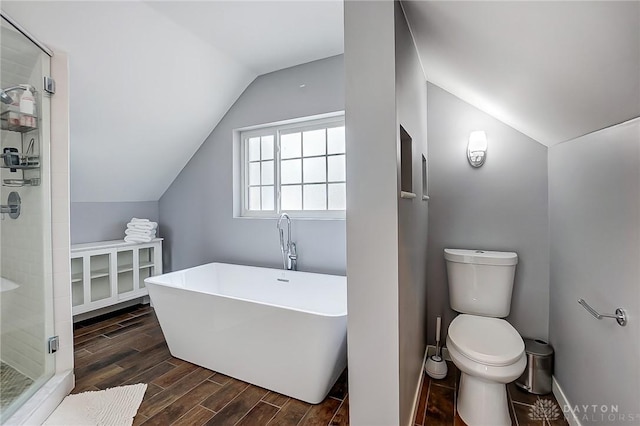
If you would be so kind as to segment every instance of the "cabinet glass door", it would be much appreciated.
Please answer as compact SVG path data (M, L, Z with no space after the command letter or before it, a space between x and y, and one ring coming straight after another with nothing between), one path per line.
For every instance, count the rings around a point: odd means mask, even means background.
M118 270L117 281L118 295L130 292L134 290L134 269L133 250L128 250L126 251L117 252L117 268Z
M83 263L83 257L77 258L71 258L71 279L72 301L72 306L78 306L84 304L83 270L84 272Z
M148 248L140 249L139 252L139 287L144 288L145 286L144 279L154 275L155 273L154 254L154 250L153 246Z
M94 255L90 257L90 301L94 302L110 298L112 296L109 270L110 266L110 254L102 254L100 255Z

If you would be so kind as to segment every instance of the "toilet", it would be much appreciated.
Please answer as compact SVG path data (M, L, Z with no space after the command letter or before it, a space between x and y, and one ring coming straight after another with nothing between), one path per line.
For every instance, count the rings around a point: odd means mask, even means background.
M457 413L468 426L490 426L511 425L505 384L512 382L522 374L526 366L525 345L519 333L503 318L509 315L515 271L518 260L517 253L476 250L445 249L444 254L447 267L448 281L451 308L460 313L449 325L446 345L452 361L461 372L457 402Z

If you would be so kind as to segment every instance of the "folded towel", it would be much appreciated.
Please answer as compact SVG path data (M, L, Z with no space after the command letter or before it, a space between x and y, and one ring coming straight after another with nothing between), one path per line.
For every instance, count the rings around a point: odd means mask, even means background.
M125 234L130 235L136 234L147 235L154 234L157 232L156 229L142 229L128 228L125 230Z
M150 222L150 220L149 219L145 219L137 218L133 217L130 222L132 223L137 222L142 223L146 222Z
M156 235L156 230L148 230L130 229L126 229L125 231L125 235L136 235L148 237L148 236L155 237Z
M155 222L131 222L127 224L127 228L130 229L149 230L153 230L157 228L158 224Z
M124 239L125 242L134 242L145 243L150 242L155 238L153 237L148 237L136 235L135 236L131 235L127 235Z

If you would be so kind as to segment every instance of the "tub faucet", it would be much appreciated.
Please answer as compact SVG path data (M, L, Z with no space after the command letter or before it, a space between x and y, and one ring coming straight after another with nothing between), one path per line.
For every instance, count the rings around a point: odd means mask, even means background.
M291 242L288 257L288 264L289 262L288 269L290 270L297 271L297 253L296 244L293 242Z
M279 233L280 247L283 260L283 269L288 270L297 270L297 253L296 244L291 241L291 217L286 213L282 213L279 218L277 225ZM287 220L287 241L284 240L284 230L282 226L282 221Z

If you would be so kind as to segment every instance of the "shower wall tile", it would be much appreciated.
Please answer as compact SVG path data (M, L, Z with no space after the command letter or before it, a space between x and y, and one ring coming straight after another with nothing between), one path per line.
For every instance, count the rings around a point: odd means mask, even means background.
M53 295L54 299L63 298L68 298L70 303L71 290L69 285L55 285L55 283L65 282L65 281L69 275L69 268L67 268L66 271L54 273L53 278L54 286L53 291Z
M72 320L55 321L56 333L59 337L60 343L60 347L73 345L73 324ZM65 310L70 310L71 308L70 304L63 303ZM64 299L63 297L58 300Z
M61 345L57 353L56 371L60 372L69 370L73 369L73 345ZM58 328L67 325L64 323L55 326Z
M51 161L52 169L55 169L56 173L66 174L69 168L69 150L64 146L62 142L57 143L52 140L51 149Z
M52 250L58 250L68 252L70 248L69 246L68 231L67 227L63 226L63 222L54 223L52 220L52 225L59 225L51 227L52 233Z
M67 311L71 310L71 302L69 297L61 297L57 298L54 298L53 303L54 301L54 315L67 312ZM63 325L67 322L70 321L61 316L59 320L56 317L55 324ZM69 335L71 332L71 330L63 329L56 332L61 337L64 335Z
M52 251L54 272L56 272L59 270L63 270L68 262L70 262L70 253L69 248L63 249L57 248Z
M1 200L7 200L10 191L17 191L21 199L21 216L15 220L5 217L0 225L2 237L1 247L2 257L0 268L2 276L18 284L18 288L3 293L1 301L2 317L0 328L2 335L2 346L0 350L0 358L6 363L31 379L36 379L44 372L46 360L44 351L45 333L45 298L46 286L50 284L45 273L45 241L43 237L48 229L43 198L48 187L47 176L43 172L42 186L14 188L2 187L0 194ZM2 178L13 178L15 174L3 168Z
M51 223L66 223L69 219L69 200L68 196L69 192L69 173L56 173L51 174L52 185L51 188ZM56 166L52 164L52 169Z
M52 210L52 223L66 223L69 219L70 210L69 205L69 199L65 197L62 197L57 194L52 194L51 204Z

